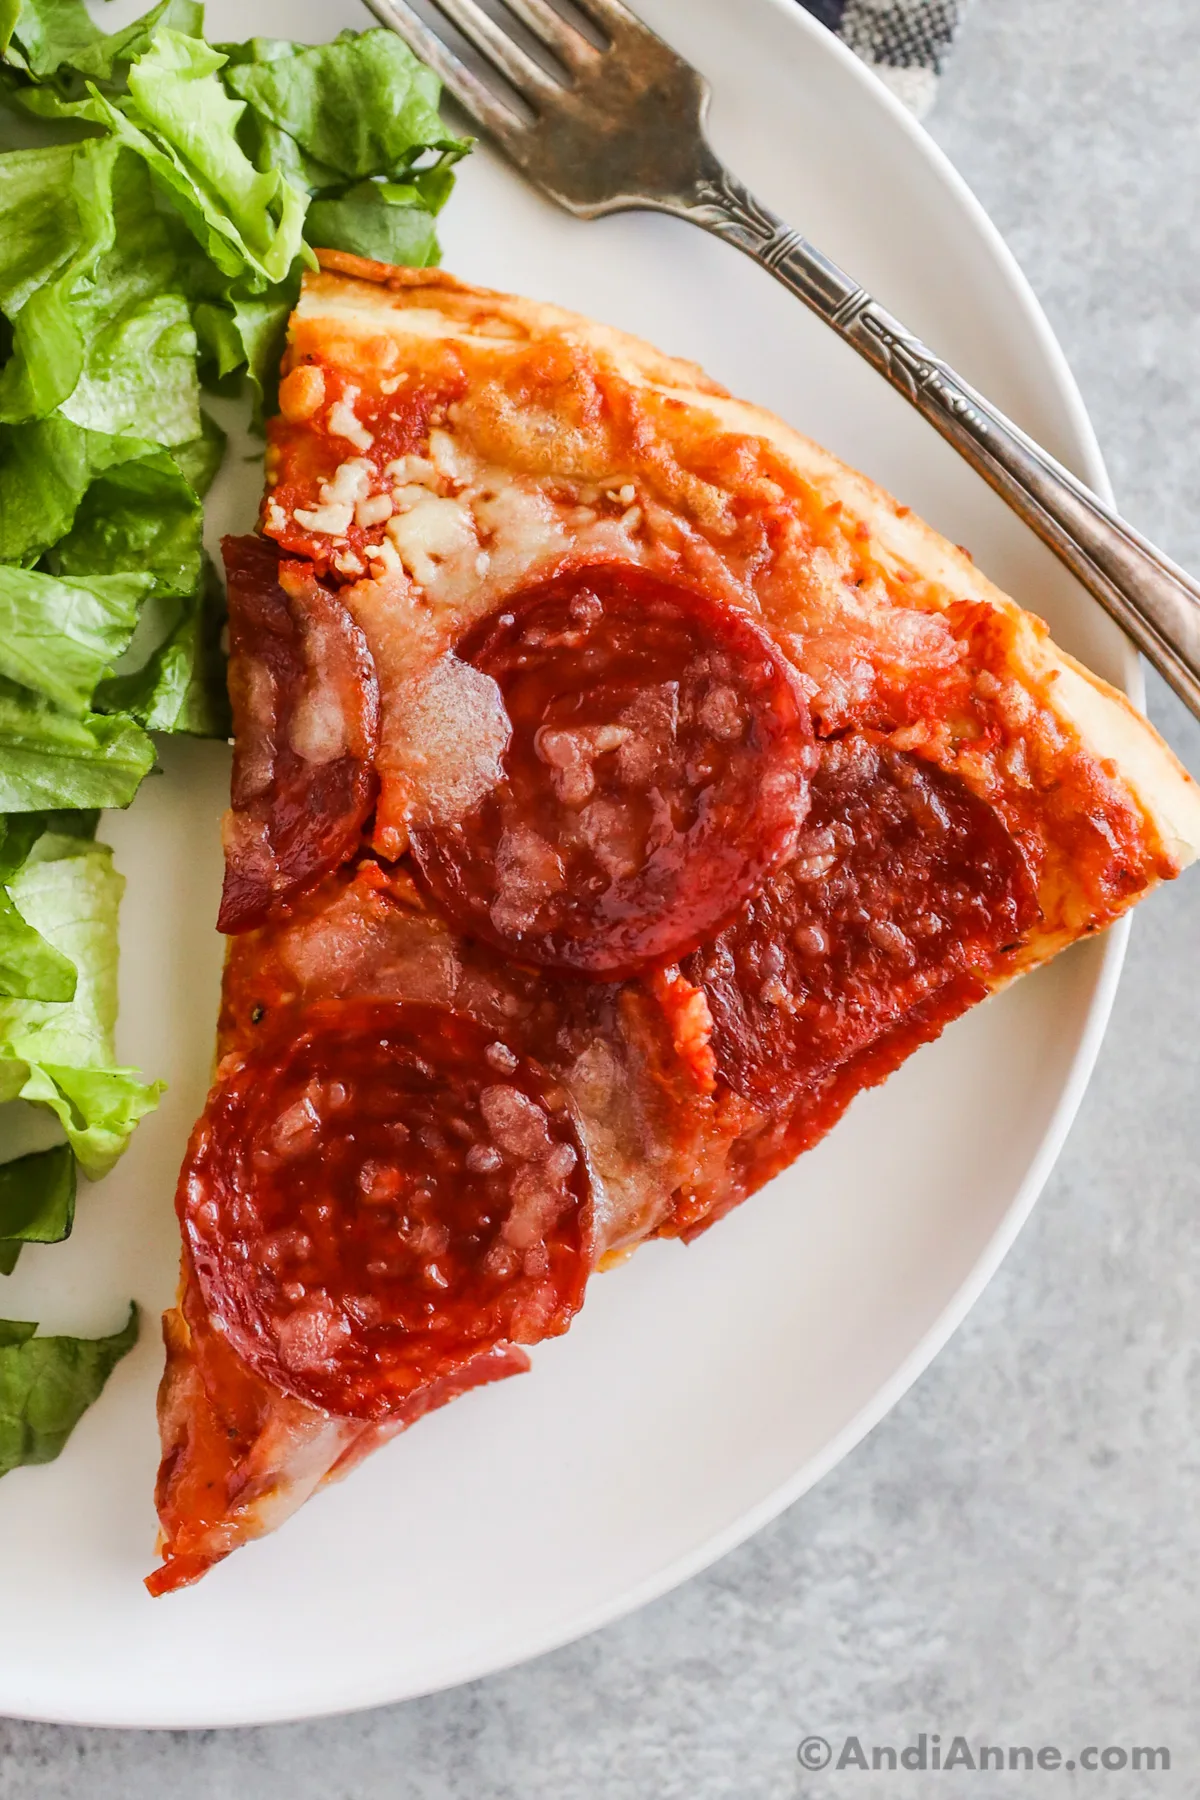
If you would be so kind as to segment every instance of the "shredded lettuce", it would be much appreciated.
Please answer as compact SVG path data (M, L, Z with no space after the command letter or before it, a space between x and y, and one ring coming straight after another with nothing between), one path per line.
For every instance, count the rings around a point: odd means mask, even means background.
M59 580L8 580L0 606L0 633L27 599L30 616L0 656L0 754L10 747L37 806L52 797L34 772L56 758L72 771L64 799L89 804L124 785L113 770L150 765L132 726L223 734L229 717L220 689L220 605L201 551L202 495L216 472L223 440L199 407L199 377L221 391L247 376L259 419L270 406L286 325L310 242L413 265L437 260L436 219L467 143L448 135L437 113L439 83L391 32L375 29L311 48L266 38L213 48L201 39L202 10L190 0L165 0L121 32L103 33L79 0L0 0L0 72L9 102L46 120L71 119L76 137L0 156L0 565ZM126 628L130 587L113 576L149 575L129 652L110 675L100 666ZM48 628L51 600L66 600L56 647ZM123 729L80 714L93 699L98 713L127 715ZM0 772L0 805L20 803ZM78 720L65 723L39 703L46 699ZM29 688L39 701L9 691L12 683Z
M53 1113L66 1142L0 1166L0 1275L11 1270L23 1242L57 1242L71 1230L77 1168L94 1179L111 1167L161 1088L115 1060L118 875L94 834L99 808L127 806L155 762L151 731L225 736L230 724L222 654L223 591L203 548L203 498L221 466L225 437L199 404L203 387L225 395L246 385L258 426L271 408L287 324L313 244L415 266L438 261L436 222L468 143L448 134L438 115L439 83L391 32L369 29L314 48L271 39L209 46L198 0L163 0L121 31L104 32L81 0L0 0L0 105L21 116L21 148L0 154L0 1102L21 1098ZM0 1321L0 1470L53 1456L137 1333L134 1317L111 1339L35 1338L33 1325Z

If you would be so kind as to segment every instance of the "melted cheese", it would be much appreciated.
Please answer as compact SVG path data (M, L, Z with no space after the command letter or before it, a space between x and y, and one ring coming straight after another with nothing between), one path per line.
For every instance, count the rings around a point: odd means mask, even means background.
M471 570L478 544L472 510L459 500L439 497L423 487L404 487L396 490L392 502L399 510L388 520L387 533L405 567L419 586L429 593L435 593L444 586L440 572L443 564L449 562L452 566L469 550L472 554Z
M361 422L354 409L360 390L349 386L341 398L330 407L327 416L327 422L330 432L346 439L363 453L374 445L374 436Z

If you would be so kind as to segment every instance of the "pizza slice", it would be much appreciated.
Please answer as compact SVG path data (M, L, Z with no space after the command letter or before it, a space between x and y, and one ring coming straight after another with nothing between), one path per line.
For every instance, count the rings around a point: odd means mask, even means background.
M435 1406L528 1366L527 1347L568 1327L592 1276L651 1235L693 1238L821 1138L851 1102L978 1000L1109 922L1198 854L1200 794L1148 724L1115 692L1057 649L1043 626L905 508L777 420L638 341L558 309L463 286L449 277L324 255L292 318L258 537L227 541L235 747L220 928L229 935L215 1081L181 1173L182 1283L166 1325L156 1594L189 1582Z

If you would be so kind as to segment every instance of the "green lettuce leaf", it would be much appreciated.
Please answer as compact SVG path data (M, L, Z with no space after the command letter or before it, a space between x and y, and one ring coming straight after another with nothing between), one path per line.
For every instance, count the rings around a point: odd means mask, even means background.
M336 198L318 198L311 203L305 229L312 244L325 248L346 251L383 262L416 267L435 265L440 257L434 212L426 209L419 190L411 184L381 183L363 180Z
M236 130L243 110L214 77L227 59L200 40L162 29L129 72L129 89L138 113L175 152L198 183L221 202L225 218L249 249L263 259L275 254L278 227L271 215L281 184L269 174L256 171L237 145ZM274 274L278 279L291 264L294 248Z
M161 23L198 36L203 32L203 7L194 0L164 0L122 30L106 35L91 19L82 0L6 0L0 11L0 51L8 50L13 39L19 47L26 70L36 78L46 78L63 70L105 81L111 80L117 68L148 49L155 28Z
M119 673L97 689L96 707L129 714L148 730L221 738L228 737L232 727L221 635L226 615L224 589L207 558L200 588L186 603L177 622L141 665Z
M8 888L21 913L45 939L72 961L79 975L73 999L61 1004L0 997L0 1101L21 1098L50 1109L58 1118L85 1173L95 1180L117 1160L136 1122L156 1105L162 1083L143 1084L136 1071L115 1065L114 1030L117 1010L118 912L124 881L113 867L109 848L75 837L46 832Z
M207 494L223 462L227 443L226 433L202 408L200 435L186 442L172 447L171 455L195 495L202 498Z
M0 159L0 310L13 319L34 292L61 273L82 245L87 235L75 186L77 158L82 146L68 144L6 152ZM91 157L96 152L89 146L85 154Z
M282 280L303 250L302 225L308 197L276 171L258 171L238 143L237 128L245 106L231 97L216 74L226 59L201 41L161 27L155 34L150 48L129 67L129 96L114 105L89 82L92 105L88 116L106 127L123 144L137 152L167 191L199 244L225 276L242 278L257 288Z
M256 37L241 40L216 42L213 46L225 56L229 65L234 66L250 63L270 62L288 59L302 53L307 46L293 40L262 37Z
M0 995L54 1002L70 1002L76 990L77 974L74 964L25 921L7 892L0 888Z
M132 1302L126 1326L108 1338L86 1339L65 1336L35 1337L37 1325L19 1321L0 1321L0 1476L22 1465L44 1463L56 1459L84 1411L98 1398L115 1366L135 1345L138 1335L138 1310Z
M20 1044L30 1060L103 1068L112 1065L117 999L117 920L124 881L113 867L110 848L81 838L45 832L9 887L25 915L74 962L80 974L76 992L69 1004L25 1003L10 999L0 1000L0 1041Z
M99 712L127 714L148 729L228 736L229 716L219 638L224 611L218 584L216 594L202 546L203 513L200 498L178 463L185 458L194 477L207 485L224 445L224 435L212 424L205 435L172 454L146 446L148 454L110 469L92 485L78 509L72 530L46 557L52 568L86 586L97 585L96 570L140 569L147 601L129 647L110 679L102 681L92 701Z
M143 593L181 597L196 594L202 577L202 501L179 465L177 455L144 444L144 454L109 467L93 481L77 509L71 529L55 546L46 559L55 573L82 584L139 570L144 578ZM196 455L193 443L184 450L189 457Z
M167 451L143 439L88 431L57 413L23 427L0 427L0 562L28 564L45 555L51 573L74 579L138 570L152 574L154 594L188 596L199 589L202 565L202 495L211 484L224 453L226 435L204 414L201 435Z
M89 433L55 417L27 430L35 445L8 471L0 461L0 529L11 518L8 548L30 549L30 527L16 494L23 468L45 469L60 521L70 515L70 528L44 557L49 573L0 568L0 630L4 629L3 595L14 590L46 595L45 622L63 628L68 620L59 603L64 592L76 601L91 593L93 605L107 604L130 583L143 606L132 642L111 680L103 680L92 702L100 712L125 712L149 729L227 737L229 714L219 637L224 615L223 598L202 550L203 508L194 483L208 487L224 450L224 433L207 418L201 436L169 453L141 440ZM75 676L80 650L46 639L44 680L14 661L33 614L18 608L8 659L0 642L0 670L45 692L64 706L86 704L93 692L81 692L96 670L89 660L72 694L67 693L67 678ZM56 443L70 450L57 483L49 472ZM66 588L54 588L50 576L65 578ZM3 503L14 492L12 508Z
M0 566L0 674L47 697L70 712L85 713L98 683L109 672L133 635L141 603L155 583L152 573L98 574L75 582L37 571Z
M50 151L13 151L0 158L0 309L12 322L12 351L0 375L0 420L12 423L45 416L73 392L85 365L85 338L71 305L72 294L90 279L101 256L113 241L112 178L117 146L94 139L70 147L70 157L57 156L52 163ZM28 189L35 172L39 183L36 197ZM39 166L26 159L43 158Z
M131 433L166 444L184 443L201 433L194 337L187 300L178 285L186 236L179 222L156 209L148 172L134 156L120 155L114 142L92 139L72 147L70 160L44 177L44 193L58 202L34 218L24 196L27 151L0 157L0 228L12 217L20 228L15 234L29 255L22 263L0 250L0 307L12 321L12 351L0 375L0 420L16 423L41 418L61 407L73 423L109 434ZM49 246L67 246L66 264Z
M23 307L13 327L12 353L0 374L0 421L21 422L45 417L74 391L83 369L83 342L69 311L64 281L40 288Z
M154 746L144 731L132 720L120 714L76 717L0 679L0 810L7 812L37 811L66 806L82 808L127 806L154 763Z
M133 156L121 155L113 168L110 191L113 242L98 259L88 282L77 286L71 297L70 318L84 346L79 378L62 405L65 415L79 425L110 434L128 434L169 446L191 442L201 433L195 338L188 301L179 283L183 273L186 241L177 221L158 210L148 172Z
M94 840L99 818L98 810L58 810L0 815L0 883L7 884L26 861L36 842L48 831L60 836Z
M58 415L20 427L0 426L0 561L23 564L35 561L70 528L76 508L91 479L87 433Z
M125 590L142 608L130 647L92 700L99 712L125 712L149 729L227 737L230 725L219 637L224 605L202 550L203 511L197 487L208 488L224 451L224 433L205 417L201 436L168 452L139 439L89 432L56 415L0 438L0 542L11 557L30 559L42 551L43 520L52 512L57 541L44 556L47 573L0 568L0 670L74 709L91 699L97 659L51 633L70 628L72 613L60 610L61 599L105 612ZM16 662L31 627L46 630L41 677ZM3 600L17 593L45 605L14 609L11 637ZM114 632L105 661L111 666L124 634ZM27 495L46 496L43 508L24 504ZM65 578L66 588L51 583L50 576Z
M332 43L230 66L225 72L225 84L261 116L289 136L315 163L349 181L406 171L418 155L430 148L461 156L469 144L448 134L437 110L441 84L393 32L379 28L358 34L344 33Z
M28 813L6 816L0 815L0 883L6 884L25 862L34 844L47 828L47 815L43 813Z
M79 506L95 477L117 462L154 452L157 448L138 439L91 432L56 412L48 417L19 426L0 426L0 562L33 563L70 531Z
M261 410L266 395L273 395L286 339L287 321L299 295L299 281L287 281L261 295L240 294L232 283L222 299L202 302L195 309L194 318L201 351L208 364L213 386L240 370L245 370L252 384Z
M50 944L22 917L6 888L27 860L35 843L52 825L65 827L67 835L92 836L98 815L49 815L43 812L0 817L0 993L20 998L62 1002L72 999L78 982L73 962ZM75 824L80 819L90 821L90 831Z
M29 72L37 76L51 74L63 63L75 64L77 59L94 57L97 48L104 40L104 35L92 21L81 0L15 0L9 0L7 7L9 18L7 33L0 28L0 44L7 51L11 39L15 38Z
M17 70L26 71L26 66L14 40L0 70L0 96L12 108L44 121L71 122L82 125L103 125L104 119L103 110L89 94L85 85L80 88L83 98L73 98L75 83L68 74L62 79L44 83L22 79Z
M56 1243L68 1238L73 1227L77 1184L77 1164L69 1145L61 1145L14 1159L0 1167L0 1274L12 1274L23 1242Z
M155 1110L165 1085L162 1081L143 1083L138 1070L130 1068L81 1068L70 1064L30 1063L28 1072L15 1096L51 1110L58 1118L85 1174L93 1181L108 1173L123 1153L135 1127L146 1114Z

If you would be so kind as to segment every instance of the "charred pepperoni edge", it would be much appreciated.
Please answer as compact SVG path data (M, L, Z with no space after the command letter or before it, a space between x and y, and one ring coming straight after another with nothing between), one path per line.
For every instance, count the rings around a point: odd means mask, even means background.
M505 932L493 922L495 836L521 819L515 808L500 815L493 795L451 826L416 821L410 825L410 850L420 885L429 902L459 929L520 960L565 974L605 982L631 978L653 967L672 963L714 936L789 853L807 807L807 781L818 761L805 697L784 651L751 615L696 590L623 562L581 564L509 597L468 631L456 647L456 656L497 680L507 701L506 672L523 669L518 647L533 612L590 591L612 606L624 625L634 605L674 601L685 625L709 638L743 678L738 698L749 704L761 765L751 790L744 772L745 806L721 829L703 823L673 838L674 865L656 851L649 876L645 867L624 884L615 879L595 907L561 929ZM794 810L769 797L764 774L791 773L799 794ZM536 729L523 733L526 769L534 764ZM720 741L712 734L695 739L715 749ZM566 892L579 891L568 866ZM516 754L517 730L504 762ZM551 847L566 856L561 837ZM622 641L613 656L628 657Z
M936 992L966 977L982 997L982 978L1014 952L1039 915L1035 882L1020 843L961 779L922 759L892 750L862 734L849 734L826 744L797 860L767 883L725 932L686 961L684 974L705 992L713 1020L712 1047L721 1081L758 1108L791 1108L806 1091L818 1099L833 1072L903 1025L906 1013L929 1005L937 1012ZM851 828L858 834L813 875L812 848ZM893 931L901 937L894 950L887 941Z
M485 1053L497 1044L496 1034L468 1015L423 1002L329 1001L278 1017L274 1032L219 1081L192 1136L175 1197L184 1240L209 1321L242 1362L270 1386L336 1415L378 1422L418 1416L446 1396L484 1354L564 1332L581 1304L594 1255L594 1213L588 1164L564 1095L560 1103L534 1063L513 1054L501 1073ZM482 1296L479 1268L473 1266L439 1295L439 1307L454 1322L439 1335L408 1330L392 1315L383 1320L389 1334L368 1344L366 1327L343 1343L347 1353L326 1380L283 1367L276 1334L265 1313L272 1282L252 1228L239 1252L237 1218L256 1185L249 1164L276 1119L279 1091L289 1096L305 1075L351 1083L349 1105L338 1116L338 1134L351 1144L366 1137L367 1125L348 1126L361 1117L367 1074L352 1068L354 1053L384 1044L397 1048L386 1068L402 1065L427 1083L425 1099L436 1093L443 1111L499 1083L520 1090L553 1127L553 1145L570 1144L575 1161L563 1184L573 1204L541 1238L546 1253L541 1290L552 1289L552 1305L530 1315L539 1284L525 1272L493 1280ZM329 1259L319 1272L325 1278L342 1274L341 1244L325 1242ZM410 1137L394 1158L411 1171L423 1153ZM400 1290L411 1307L416 1278L408 1273L389 1291L394 1305ZM299 1156L289 1162L289 1198L303 1191ZM442 1186L451 1202L466 1187L460 1172ZM289 1222L278 1215L256 1231L263 1239ZM371 1292L371 1279L356 1270L353 1293ZM421 1273L437 1257L448 1260L446 1248L427 1255ZM388 1292L377 1279L375 1297Z
M217 929L231 935L261 925L275 908L289 903L354 854L375 801L377 782L373 761L378 736L379 698L375 667L362 632L338 599L317 581L309 565L281 563L277 548L257 536L222 541L228 581L230 651L229 682L235 732L230 819L226 837L226 869ZM331 687L350 739L346 752L324 763L308 763L292 748L288 733L310 674L304 651L305 624L313 620L324 626L325 647L338 647L317 673ZM268 723L251 703L254 668L269 675L274 706ZM255 792L249 771L265 759L270 763L269 783ZM252 843L260 846L267 868L250 855ZM281 584L281 575L291 583L291 596Z

